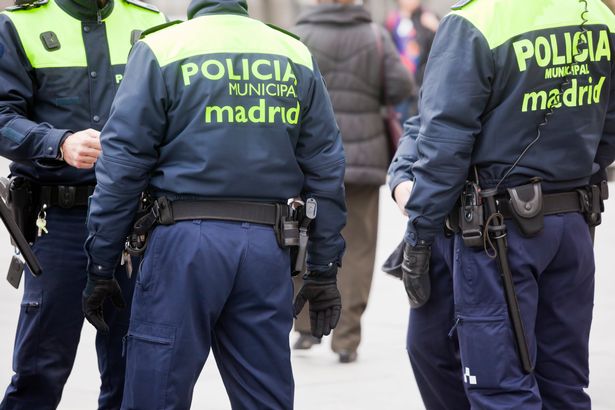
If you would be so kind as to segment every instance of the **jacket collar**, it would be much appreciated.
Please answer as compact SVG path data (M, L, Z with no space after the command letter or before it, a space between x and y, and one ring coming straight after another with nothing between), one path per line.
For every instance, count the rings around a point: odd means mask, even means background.
M371 15L363 6L357 5L326 4L319 5L307 8L298 18L297 24L344 24L349 25L367 23L372 21Z
M192 0L188 9L188 18L191 19L195 17L214 14L234 14L248 16L248 6L246 0Z
M99 8L97 0L55 0L58 5L68 14L77 19L83 21L96 21L99 19L105 19L110 15L113 9L114 0L108 0L108 3L101 10Z

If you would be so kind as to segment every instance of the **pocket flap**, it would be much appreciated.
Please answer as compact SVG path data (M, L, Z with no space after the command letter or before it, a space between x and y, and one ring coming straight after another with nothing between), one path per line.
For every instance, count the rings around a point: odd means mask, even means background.
M128 333L128 337L133 337L140 340L158 344L173 345L175 340L176 328L172 326L162 325L132 320Z
M37 307L41 305L42 301L42 292L38 291L27 291L29 292L24 292L24 295L22 299L21 306L24 307Z

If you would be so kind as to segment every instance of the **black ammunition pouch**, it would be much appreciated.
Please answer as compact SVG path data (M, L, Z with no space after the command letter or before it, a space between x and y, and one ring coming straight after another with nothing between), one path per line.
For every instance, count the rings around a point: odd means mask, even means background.
M301 253L302 242L300 232L300 222L301 210L294 209L285 204L218 200L181 200L171 201L165 197L161 197L153 201L143 199L140 208L141 212L134 225L133 231L126 240L126 251L133 256L141 255L145 251L148 234L158 225L171 225L177 222L197 219L245 222L273 226L279 247L291 249L291 257L298 257ZM292 260L292 273L301 261Z
M604 211L604 201L609 198L608 181L603 181L598 185L592 185L578 191L580 198L582 210L581 210L590 228L594 228L602 223L602 214Z
M544 226L544 207L542 190L540 182L541 181L537 180L532 183L507 189L508 197L508 206L511 212L512 217L523 236L528 237L533 237L543 230ZM506 203L505 199L500 203Z

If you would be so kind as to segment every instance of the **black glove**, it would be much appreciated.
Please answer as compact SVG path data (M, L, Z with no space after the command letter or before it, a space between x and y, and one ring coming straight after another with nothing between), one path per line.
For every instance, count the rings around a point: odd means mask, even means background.
M418 308L424 305L429 299L431 291L429 270L430 266L431 247L423 244L412 246L405 243L402 267L404 285L409 298L410 304L412 308Z
M100 332L107 335L110 329L104 320L103 311L104 303L108 296L116 308L121 309L125 308L126 304L123 297L121 289L115 278L110 278L89 274L86 287L82 294L82 309L86 319Z
M336 327L340 317L341 309L341 297L337 287L335 275L324 277L312 276L315 274L311 273L304 276L304 282L294 302L294 313L295 317L300 313L307 300L309 303L309 310L312 335L318 338L330 334L331 330Z

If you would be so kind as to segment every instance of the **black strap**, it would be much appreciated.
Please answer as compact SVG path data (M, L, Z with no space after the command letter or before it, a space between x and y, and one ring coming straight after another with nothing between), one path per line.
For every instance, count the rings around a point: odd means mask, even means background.
M276 226L282 217L288 216L288 205L282 204L230 201L216 201L198 200L194 201L182 200L172 202L172 212L174 221L180 221L200 219L221 220L254 223Z
M379 73L380 79L380 91L381 95L379 96L381 104L386 105L388 100L388 96L386 84L385 67L385 55L384 51L383 40L380 28L376 23L371 23L370 25L374 35L376 39L376 43L380 65Z
M87 207L89 197L94 193L95 186L71 186L60 185L56 186L40 186L40 202L48 207L58 207L66 209L77 207Z
M579 192L575 191L571 192L549 194L545 194L543 198L543 215L549 215L560 214L565 213L582 212L585 210L582 204ZM512 218L512 210L506 196L498 201L498 211L506 218Z

